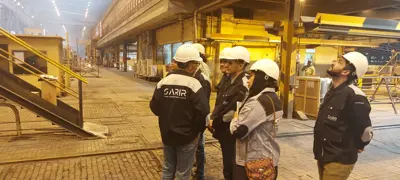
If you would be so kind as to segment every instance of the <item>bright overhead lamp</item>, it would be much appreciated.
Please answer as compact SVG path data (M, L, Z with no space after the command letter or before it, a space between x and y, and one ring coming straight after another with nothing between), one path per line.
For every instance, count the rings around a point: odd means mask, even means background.
M58 16L60 17L60 13L55 1L55 0L52 1L52 2Z
M18 2L17 5L18 6L22 3Z

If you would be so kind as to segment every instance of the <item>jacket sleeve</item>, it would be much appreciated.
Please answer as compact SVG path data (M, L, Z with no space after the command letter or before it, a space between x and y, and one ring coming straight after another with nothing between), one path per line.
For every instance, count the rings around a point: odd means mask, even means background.
M207 99L210 100L211 92L211 85L209 81L205 81L203 85L203 89L204 88Z
M369 115L371 110L370 104L369 103L367 99L363 96L355 95L353 102L352 100L353 112L353 116L355 121L354 124L354 128L356 135L360 139L356 139L356 144L358 149L364 149L365 146L369 144L373 137L373 130L371 120Z
M161 88L156 88L154 92L153 96L150 102L150 108L153 113L157 116L160 116L160 113L162 108L162 104L161 99L163 95L162 90Z
M210 111L209 102L207 98L204 90L202 86L192 97L194 106L194 110L196 117L195 116L196 127L198 127L199 132L204 132L205 128L206 130L207 123L206 119Z
M231 127L230 129L232 134L235 138L242 139L246 138L251 132L261 124L274 117L272 117L272 115L267 116L263 108L259 102L255 100L245 104L239 113L238 118L235 118L231 123Z

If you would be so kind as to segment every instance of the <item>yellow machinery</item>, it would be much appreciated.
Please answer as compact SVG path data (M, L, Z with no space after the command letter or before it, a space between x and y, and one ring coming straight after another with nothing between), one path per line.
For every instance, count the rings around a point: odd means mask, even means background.
M400 27L398 22L386 20L319 13L316 17L301 17L301 23L294 25L294 20L289 19L277 22L269 22L263 21L234 19L231 9L223 9L220 22L220 29L217 34L217 27L213 26L211 21L218 22L215 18L207 18L207 26L209 27L206 31L206 40L211 43L208 53L215 57L210 59L218 58L218 52L224 48L239 45L244 46L249 48L251 52L253 61L263 58L269 58L278 62L281 67L281 80L280 94L285 106L286 117L291 117L295 102L295 87L299 86L296 82L296 67L299 63L299 59L304 59L305 55L305 48L309 46L315 47L319 46L316 51L314 59L318 66L328 66L332 61L345 52L345 47L368 47L372 48L377 47L382 43L386 43L394 40L400 37ZM217 60L213 65L213 72L219 72L219 65ZM314 102L311 108L318 109L319 105L319 100ZM218 73L213 79L213 83L216 83L220 76ZM315 116L318 112L312 112L309 116ZM283 27L292 27L289 32ZM285 24L290 21L291 25Z

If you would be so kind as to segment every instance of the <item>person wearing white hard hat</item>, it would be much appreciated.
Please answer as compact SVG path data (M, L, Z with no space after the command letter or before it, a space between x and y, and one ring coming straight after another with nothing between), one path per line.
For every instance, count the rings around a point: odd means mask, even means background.
M226 66L228 59L227 61L227 56L232 48L228 47L229 48L225 48L219 53L220 67L220 71L221 71L223 75L220 80L218 84L216 85L217 95L223 90L228 83L225 83L229 81L229 76L226 72Z
M258 179L255 177L262 175L267 179L277 179L277 167L280 154L280 147L276 140L275 140L279 122L283 115L282 103L276 93L278 90L278 82L280 70L277 64L273 61L269 59L263 59L254 63L250 69L250 78L248 82L249 90L249 94L244 102L238 109L237 113L232 121L230 125L230 131L236 139L236 164L234 170L234 180Z
M174 58L176 62L178 69L172 72L158 83L150 103L150 107L153 113L158 117L160 130L163 144L164 160L162 174L162 180L171 180L173 179L186 180L191 178L191 172L198 143L199 134L204 132L207 125L206 118L210 111L209 104L204 90L199 81L193 77L193 76L202 60L197 49L190 45L181 45L178 49Z
M194 48L195 46L199 52L201 57L203 60L200 65L199 70L200 68L201 72L206 78L207 79L209 80L210 78L211 70L207 64L207 58L205 52L205 48L202 44L197 43L193 44Z
M230 79L218 95L216 101L216 106L210 117L209 129L213 132L213 137L217 139L220 143L223 157L223 172L225 180L229 180L233 179L233 175L235 140L232 136L229 130L230 123L234 116L237 107L237 103L243 101L247 95L248 91L248 87L247 82L248 80L244 71L248 63L250 63L250 54L248 50L241 46L236 46L228 51L226 55L227 62L225 66L226 68L226 72Z
M193 46L199 51L200 55L200 56L203 60L200 65L198 70L195 72L194 76L200 83L205 91L207 98L208 102L209 101L211 93L210 71L210 69L206 63L207 62L207 58L205 54L205 50L204 46L198 43L193 44ZM199 139L198 145L196 153L196 169L195 174L196 180L204 180L205 166L206 157L205 150L205 138L204 133L201 133Z
M327 179L344 180L348 178L358 158L358 154L364 151L365 146L372 140L373 134L370 116L371 107L365 94L355 85L360 78L367 72L368 66L368 59L362 54L358 52L350 52L333 61L331 67L326 71L332 77L332 87L325 96L323 102L320 107L316 123L314 129L314 144L313 148L314 156L317 161L320 179L327 180Z

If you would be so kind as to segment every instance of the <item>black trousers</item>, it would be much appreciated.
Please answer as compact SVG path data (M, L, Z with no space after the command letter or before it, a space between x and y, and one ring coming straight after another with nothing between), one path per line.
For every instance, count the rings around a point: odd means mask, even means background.
M235 159L235 139L233 138L220 138L219 141L221 147L223 159L223 171L224 179L227 180L233 180L233 167L235 163L234 161Z
M246 171L244 166L235 165L233 175L233 180L249 180L247 176ZM278 166L275 166L275 170L276 174L274 179L276 180L278 176Z

